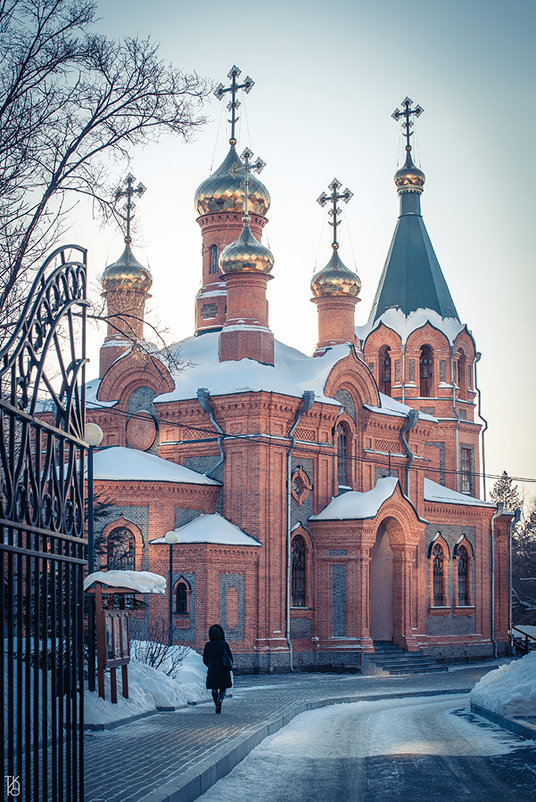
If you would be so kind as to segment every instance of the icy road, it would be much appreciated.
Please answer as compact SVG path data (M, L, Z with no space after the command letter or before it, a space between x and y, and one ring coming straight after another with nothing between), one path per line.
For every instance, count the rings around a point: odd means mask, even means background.
M324 708L299 715L286 727L264 741L230 773L199 798L203 802L243 802L251 798L259 802L303 802L313 800L324 802L349 802L355 800L395 800L436 802L526 800L536 800L536 743L511 734L471 713L468 708L468 695L460 694L351 703Z

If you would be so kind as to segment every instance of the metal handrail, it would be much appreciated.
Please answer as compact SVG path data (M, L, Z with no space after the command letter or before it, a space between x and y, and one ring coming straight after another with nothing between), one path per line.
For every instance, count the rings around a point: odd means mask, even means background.
M523 650L526 655L531 651L536 649L536 637L516 627L512 627L510 633L511 642ZM515 635L514 632L519 633L519 635Z

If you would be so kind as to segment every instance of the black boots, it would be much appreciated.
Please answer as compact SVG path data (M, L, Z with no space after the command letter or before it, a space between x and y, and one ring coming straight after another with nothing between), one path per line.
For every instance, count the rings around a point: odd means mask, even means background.
M219 692L216 690L212 690L212 696L216 707L215 714L221 714L222 701L225 695L225 690Z

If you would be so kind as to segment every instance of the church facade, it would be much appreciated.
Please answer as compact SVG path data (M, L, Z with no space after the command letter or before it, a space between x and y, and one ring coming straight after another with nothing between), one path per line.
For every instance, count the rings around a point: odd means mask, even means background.
M101 280L108 311L108 332L101 349L99 377L87 386L87 416L105 432L102 447L95 455L95 493L113 500L97 525L102 567L148 570L171 578L172 640L201 650L210 624L221 623L235 655L236 670L257 672L336 668L360 670L364 659L385 642L442 659L474 658L504 652L508 644L509 574L508 541L511 516L479 497L482 466L482 430L476 374L477 353L473 336L459 317L425 227L420 204L426 176L411 160L411 116L420 113L407 98L398 114L406 132L406 162L394 175L401 211L368 322L355 329L354 313L360 289L359 277L342 263L337 238L338 204L352 195L335 180L318 201L330 205L333 234L331 259L312 279L311 292L318 314L318 340L311 357L274 340L265 296L275 258L261 242L270 202L269 193L256 174L251 152L238 155L234 129L238 70L232 68L230 92L233 117L229 152L220 167L199 186L194 199L202 238L202 286L195 299L196 327L192 336L163 353L144 341L143 317L152 277L133 255L129 236L121 259L106 268ZM170 598L152 596L133 619L134 632L145 637L157 624L167 627ZM167 532L175 533L173 546L164 538Z

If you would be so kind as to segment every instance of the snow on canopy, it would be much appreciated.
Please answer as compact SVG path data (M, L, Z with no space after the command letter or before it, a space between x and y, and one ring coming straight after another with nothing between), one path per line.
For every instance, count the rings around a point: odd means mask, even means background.
M165 578L157 574L147 571L117 570L112 570L108 571L99 571L91 573L85 578L83 587L85 591L96 582L99 582L110 587L125 587L143 593L165 594L166 590L166 582Z
M175 530L179 538L178 543L205 543L247 546L262 546L261 542L245 533L218 513L213 514L202 514L183 526ZM162 537L149 541L153 544L167 544L166 539Z
M377 480L375 487L366 492L348 491L332 499L328 505L317 515L311 516L308 520L344 520L374 518L378 513L383 503L392 496L399 480L394 477L384 477Z
M280 342L275 341L274 366L262 364L252 359L220 362L218 352L219 332L212 332L196 337L191 337L171 347L171 354L182 367L173 376L176 389L153 399L155 403L195 398L198 388L207 387L211 395L225 395L244 392L271 391L300 398L305 390L313 390L317 401L341 406L337 400L324 395L325 384L331 370L338 361L348 355L351 346L347 344L336 345L318 357L310 357Z
M424 497L425 501L456 504L471 506L478 506L494 508L496 505L463 493L458 492L450 489L429 479L424 478Z
M138 450L124 447L114 446L95 453L94 458L94 480L139 481L155 481L191 484L216 485L220 483L184 466L163 459L155 455Z
M363 343L371 332L378 328L381 323L396 332L400 337L403 344L407 341L410 334L423 326L428 322L434 327L444 333L451 345L457 336L465 327L457 318L444 318L435 310L422 308L411 312L407 315L399 308L388 308L376 320L368 322L362 326L356 327L356 334Z

